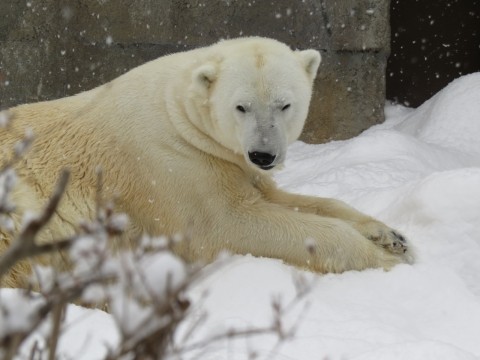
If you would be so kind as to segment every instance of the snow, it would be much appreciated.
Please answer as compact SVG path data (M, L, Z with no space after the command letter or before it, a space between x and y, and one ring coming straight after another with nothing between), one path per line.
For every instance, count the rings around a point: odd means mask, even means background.
M189 295L195 305L187 321L179 330L176 340L191 344L232 328L268 327L273 321L272 301L284 304L283 324L286 329L295 328L295 335L279 344L275 335L259 335L213 343L200 356L194 352L188 354L187 359L246 359L254 351L259 359L400 360L480 360L480 136L480 72L456 80L416 110L392 105L386 105L387 121L350 140L311 145L297 142L291 146L285 168L275 176L281 187L293 192L341 199L403 232L415 248L417 259L415 265L400 265L388 272L377 269L339 274L318 275L296 269L277 260L247 256L234 256L210 267L216 270L190 290ZM60 358L99 359L104 355L108 344L115 344L119 337L113 317L97 310L89 310L72 305L67 315L68 331L60 344ZM182 339L188 328L205 310L208 314L205 323L186 339ZM300 283L310 289L295 301ZM162 266L151 263L156 269Z
M107 351L118 343L120 336L114 321L111 316L102 311L94 309L86 309L76 305L70 305L67 311L66 318L66 324L63 337L60 337L59 349L57 359L61 360L72 359L81 359L88 360L103 359L107 355Z
M0 315L0 335L2 338L9 334L20 332L29 329L31 323L37 321L36 315L37 311L44 303L43 299L39 298L31 297L24 293L12 294L14 293L4 293L3 290L1 294Z
M0 112L0 128L4 128L8 125L10 120L10 116L8 112L5 110L1 111Z

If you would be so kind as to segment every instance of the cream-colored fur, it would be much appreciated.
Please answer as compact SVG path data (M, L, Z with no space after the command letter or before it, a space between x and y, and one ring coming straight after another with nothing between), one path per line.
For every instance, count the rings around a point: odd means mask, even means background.
M249 151L275 151L274 167L282 164L287 145L298 138L307 114L312 86L320 60L320 54L314 50L292 51L279 42L259 37L224 41L208 47L163 57L138 67L103 86L63 99L19 106L10 110L13 117L11 130L0 132L1 155L5 153L23 134L26 128L32 128L35 138L34 145L17 168L20 181L14 195L20 217L26 210L38 210L45 203L62 168L69 168L72 173L70 184L56 216L39 240L45 242L71 234L80 219L92 217L95 211L96 167L101 166L104 174L104 197L118 197L117 209L127 213L131 219L130 235L135 236L145 232L152 235L189 233L192 239L180 243L176 251L188 260L212 261L222 251L281 259L290 264L320 272L338 272L376 267L388 268L411 259L410 253L402 237L388 227L336 200L293 195L278 189L271 178L271 171L262 170L249 160ZM13 287L21 283L18 274L6 279L6 284ZM0 242L1 252L11 240L4 234L8 242ZM18 270L20 275L29 270L25 267Z

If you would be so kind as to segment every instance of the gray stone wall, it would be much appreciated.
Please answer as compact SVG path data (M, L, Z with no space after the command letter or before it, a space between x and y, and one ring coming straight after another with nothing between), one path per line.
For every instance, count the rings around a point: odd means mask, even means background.
M0 8L0 107L7 107L22 103L57 98L87 90L110 80L140 64L165 54L210 44L221 38L254 35L273 37L295 48L314 48L321 51L323 58L315 88L309 117L302 137L304 141L316 143L328 140L349 138L374 124L383 121L383 108L385 97L385 69L390 40L389 19L389 0L144 0L1 0Z

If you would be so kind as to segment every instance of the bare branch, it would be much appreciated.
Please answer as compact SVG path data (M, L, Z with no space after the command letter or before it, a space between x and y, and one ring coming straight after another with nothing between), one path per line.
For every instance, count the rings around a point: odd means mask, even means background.
M40 230L47 224L55 212L68 183L69 175L69 171L63 170L52 195L43 211L38 218L31 220L20 233L15 241L0 258L0 279L19 261L26 258L40 255L49 252L69 247L73 239L68 239L51 244L37 245L35 239Z
M66 303L62 303L53 308L52 315L52 330L50 335L48 352L49 350L48 360L55 360L56 356L55 358L59 338L61 334L61 324L65 309L67 304Z

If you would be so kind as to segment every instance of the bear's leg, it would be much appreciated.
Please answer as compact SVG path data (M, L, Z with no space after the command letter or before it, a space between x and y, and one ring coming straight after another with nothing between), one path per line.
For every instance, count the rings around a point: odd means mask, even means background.
M412 261L413 257L407 243L406 238L397 231L391 228L374 218L360 212L341 201L335 199L307 196L292 194L279 190L269 191L269 199L273 202L304 213L311 213L322 216L340 219L347 222L365 237L378 245L395 254L403 254Z
M221 226L208 229L204 234L198 234L202 240L195 243L203 249L191 249L197 253L205 255L205 249L213 256L223 250L228 250L235 253L246 254L262 257L269 257L281 259L290 264L320 272L341 272L349 270L361 270L367 268L381 268L388 269L397 264L406 261L403 256L390 253L375 245L346 222L338 219L329 218L288 209L282 206L263 201L259 201L244 208L233 211L224 211L219 214L218 222Z

